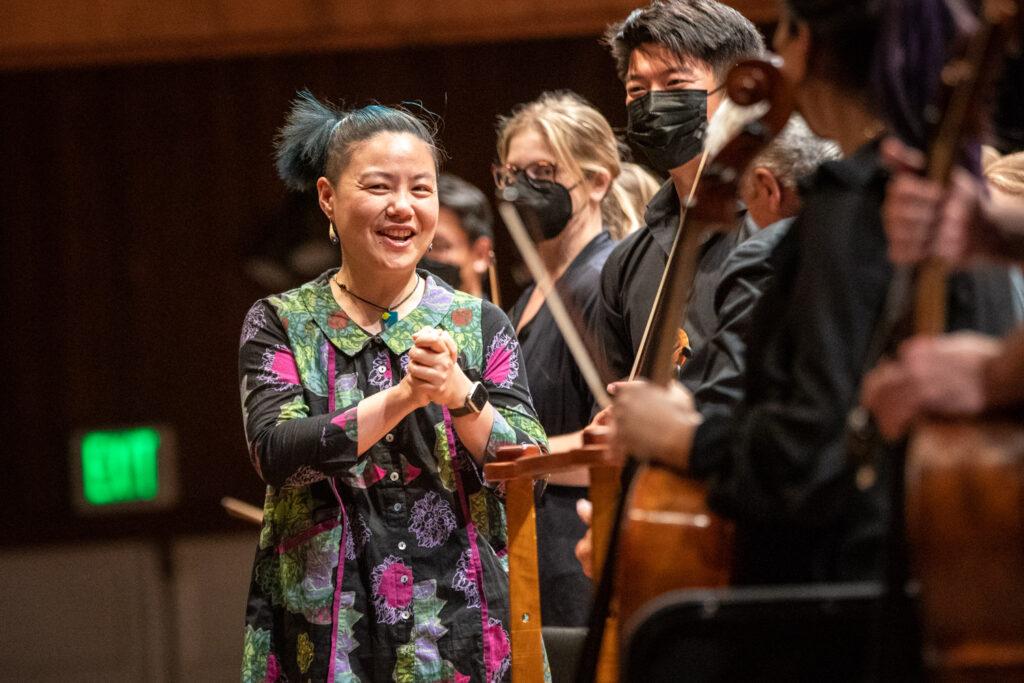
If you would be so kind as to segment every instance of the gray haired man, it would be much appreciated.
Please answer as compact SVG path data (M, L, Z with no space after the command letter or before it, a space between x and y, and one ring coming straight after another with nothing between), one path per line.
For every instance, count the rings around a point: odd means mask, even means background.
M745 239L731 252L722 265L714 296L714 307L717 314L717 328L702 351L707 354L702 376L694 394L698 409L705 415L730 411L743 398L747 335L752 319L752 312L761 295L770 285L773 274L770 253L789 228L801 206L797 181L813 172L821 163L840 158L838 145L814 135L800 116L795 113L781 133L751 164L740 183L740 196L747 208L742 229Z

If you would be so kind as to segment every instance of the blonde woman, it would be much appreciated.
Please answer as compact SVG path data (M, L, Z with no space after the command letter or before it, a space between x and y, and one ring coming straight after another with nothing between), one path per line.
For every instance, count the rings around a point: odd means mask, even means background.
M588 328L595 328L600 311L599 284L601 268L614 243L612 235L623 235L639 217L628 191L615 185L621 171L617 144L609 124L599 112L572 92L552 92L521 106L499 121L497 146L500 163L493 171L498 188L515 184L522 205L528 207L539 253L559 292ZM537 415L551 439L552 449L560 450L579 441L579 431L588 424L595 404L539 291L533 286L524 292L509 313L520 340ZM544 625L585 625L591 587L573 556L573 547L585 530L575 511L576 500L586 496L586 472L553 477L539 505L538 518L542 615Z
M615 200L605 202L603 206L603 218L609 232L614 240L620 240L644 225L644 217L647 204L660 188L660 183L653 175L638 164L623 161L621 165L621 172L611 190L619 195Z

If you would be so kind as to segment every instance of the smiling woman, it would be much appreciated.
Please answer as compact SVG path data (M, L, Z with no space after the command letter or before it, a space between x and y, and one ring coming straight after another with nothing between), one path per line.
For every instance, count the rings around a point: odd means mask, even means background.
M482 480L482 466L500 445L546 443L530 400L518 344L508 319L495 306L457 291L415 268L433 238L438 215L436 190L439 152L429 127L406 111L376 105L340 112L301 92L277 140L278 171L289 186L316 190L342 265L296 289L260 300L251 308L243 327L240 356L242 406L251 460L268 487L246 618L243 681L298 680L505 680L510 666L504 508L500 495Z

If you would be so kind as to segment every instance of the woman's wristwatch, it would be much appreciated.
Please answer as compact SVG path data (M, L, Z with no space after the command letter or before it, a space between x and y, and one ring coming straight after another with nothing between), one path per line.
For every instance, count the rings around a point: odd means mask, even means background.
M478 381L472 384L469 391L462 406L457 408L450 408L450 414L454 417L460 417L472 414L477 414L481 412L489 400L489 395L487 390L482 382Z

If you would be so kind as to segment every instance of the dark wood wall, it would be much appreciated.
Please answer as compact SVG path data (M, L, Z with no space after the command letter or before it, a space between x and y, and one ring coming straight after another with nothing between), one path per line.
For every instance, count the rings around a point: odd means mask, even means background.
M394 0L212 0L184 4L177 0L106 0L102 2L70 3L63 0L5 0L0 45L0 69L56 67L305 52L316 50L344 50L578 36L600 33L608 25L642 4L642 0ZM779 0L725 0L754 22L768 23L776 20Z
M237 338L245 310L266 292L244 272L244 257L286 203L286 193L273 171L271 140L297 88L355 104L417 100L444 117L443 141L451 156L448 168L487 189L494 152L494 117L550 88L572 88L590 100L616 125L624 124L623 96L608 56L595 37L79 69L0 74L0 310L6 331L1 345L5 386L0 453L0 544L155 532L179 533L232 527L217 502L224 494L259 502L263 488L246 460L236 375ZM178 432L182 504L174 513L83 521L70 512L67 443L74 430L132 423L167 423ZM498 241L500 259L514 253L506 240Z

